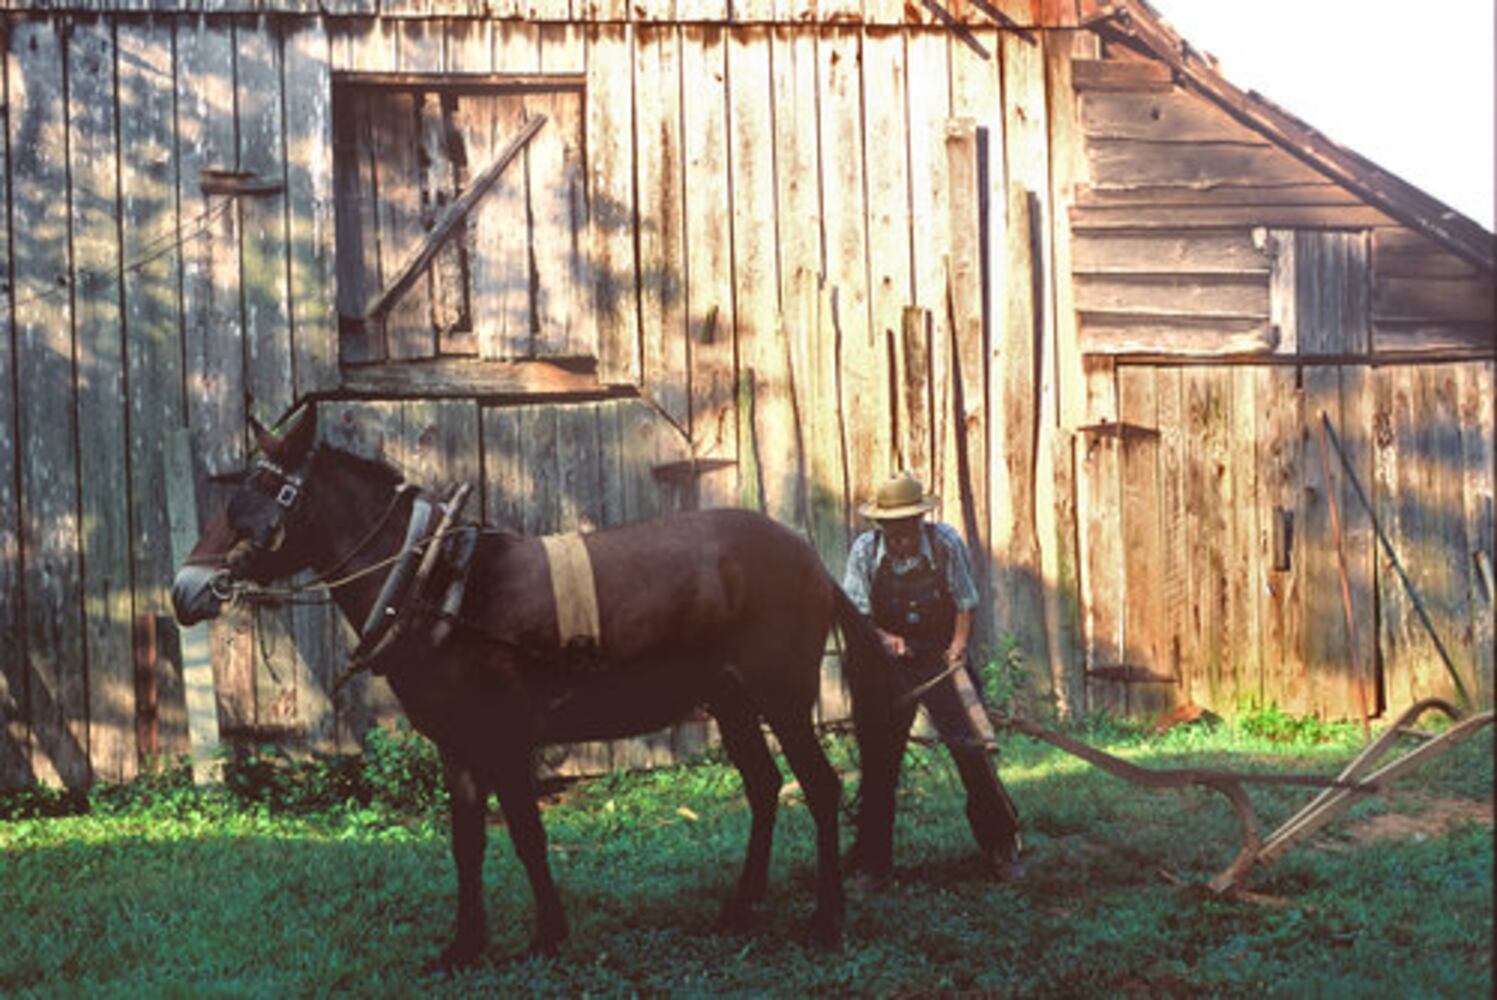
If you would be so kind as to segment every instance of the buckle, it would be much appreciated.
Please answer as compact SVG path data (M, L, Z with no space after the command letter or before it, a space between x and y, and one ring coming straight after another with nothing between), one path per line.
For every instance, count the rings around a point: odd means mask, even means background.
M275 498L276 503L288 510L292 508L299 498L299 490L297 485L289 481L282 484Z

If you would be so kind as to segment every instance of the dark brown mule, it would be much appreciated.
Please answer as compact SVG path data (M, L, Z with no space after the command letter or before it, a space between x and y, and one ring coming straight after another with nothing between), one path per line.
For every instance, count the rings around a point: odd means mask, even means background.
M741 773L752 812L747 860L722 914L726 925L741 926L764 895L781 776L763 736L761 719L773 730L802 789L817 828L818 890L810 936L823 945L839 940L844 904L838 852L840 781L820 747L811 721L824 643L834 620L856 653L847 667L867 798L871 786L891 810L894 773L890 737L893 677L870 629L803 539L766 517L742 510L713 510L600 531L584 537L596 580L601 636L597 665L585 670L558 648L558 625L548 564L539 540L494 530L480 535L459 624L439 650L417 631L380 664L412 723L439 747L451 796L452 848L458 875L457 936L443 954L443 963L465 963L479 955L486 932L481 880L487 792L497 793L513 844L529 878L537 910L532 952L551 953L567 934L566 918L550 873L530 761L534 747L549 743L617 738L657 730L702 705L717 719L728 756ZM307 406L279 437L255 427L263 457L207 529L177 576L172 595L178 619L187 624L215 616L237 582L269 583L306 568L347 575L401 549L410 494L392 468L316 443L315 410ZM337 588L332 597L356 628L379 598L383 571Z

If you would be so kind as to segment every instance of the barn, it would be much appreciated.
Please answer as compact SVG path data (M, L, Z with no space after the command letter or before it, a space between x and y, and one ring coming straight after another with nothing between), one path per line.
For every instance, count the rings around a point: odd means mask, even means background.
M1329 719L1377 715L1431 695L1491 704L1493 675L1494 236L1225 76L1139 0L284 0L59 0L0 11L5 97L0 243L5 249L0 375L0 785L126 780L150 761L189 750L189 704L226 738L335 750L399 712L379 679L330 693L350 647L348 628L316 604L236 611L200 635L173 625L166 596L177 553L248 453L247 415L270 421L300 399L317 398L332 443L392 460L423 485L474 484L487 521L534 533L587 529L699 506L753 506L804 532L839 573L862 501L892 469L913 468L979 557L982 642L1020 657L1036 705L1147 716L1190 704L1228 714L1268 704ZM703 722L641 740L572 748L552 765L589 770L665 762L711 738ZM845 711L833 648L825 671L823 718Z

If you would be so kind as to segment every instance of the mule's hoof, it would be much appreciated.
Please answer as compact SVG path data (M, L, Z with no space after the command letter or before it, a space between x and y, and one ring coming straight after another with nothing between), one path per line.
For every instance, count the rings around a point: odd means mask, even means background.
M742 933L750 930L755 922L754 905L737 897L727 900L720 911L717 923L719 930L730 934Z
M429 973L443 976L470 968L476 964L481 953L481 946L465 942L454 942L442 950L437 959L427 968Z
M808 943L814 948L824 951L833 951L840 950L842 943L842 928L840 920L832 920L819 917L813 917L808 933Z

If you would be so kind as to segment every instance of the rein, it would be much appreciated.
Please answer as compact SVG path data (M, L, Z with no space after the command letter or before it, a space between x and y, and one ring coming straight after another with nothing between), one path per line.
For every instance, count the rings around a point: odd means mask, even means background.
M247 582L237 582L232 585L233 596L248 601L312 604L325 603L331 600L331 592L344 587L397 563L411 551L418 550L429 542L438 539L435 535L409 546L403 546L392 555L341 577L333 575L344 569L361 553L370 546L386 526L404 499L418 489L410 484L401 484L385 509L370 530L342 557L326 570L321 572L308 582L286 587L267 587ZM328 592L313 600L295 600L314 590L323 590Z

